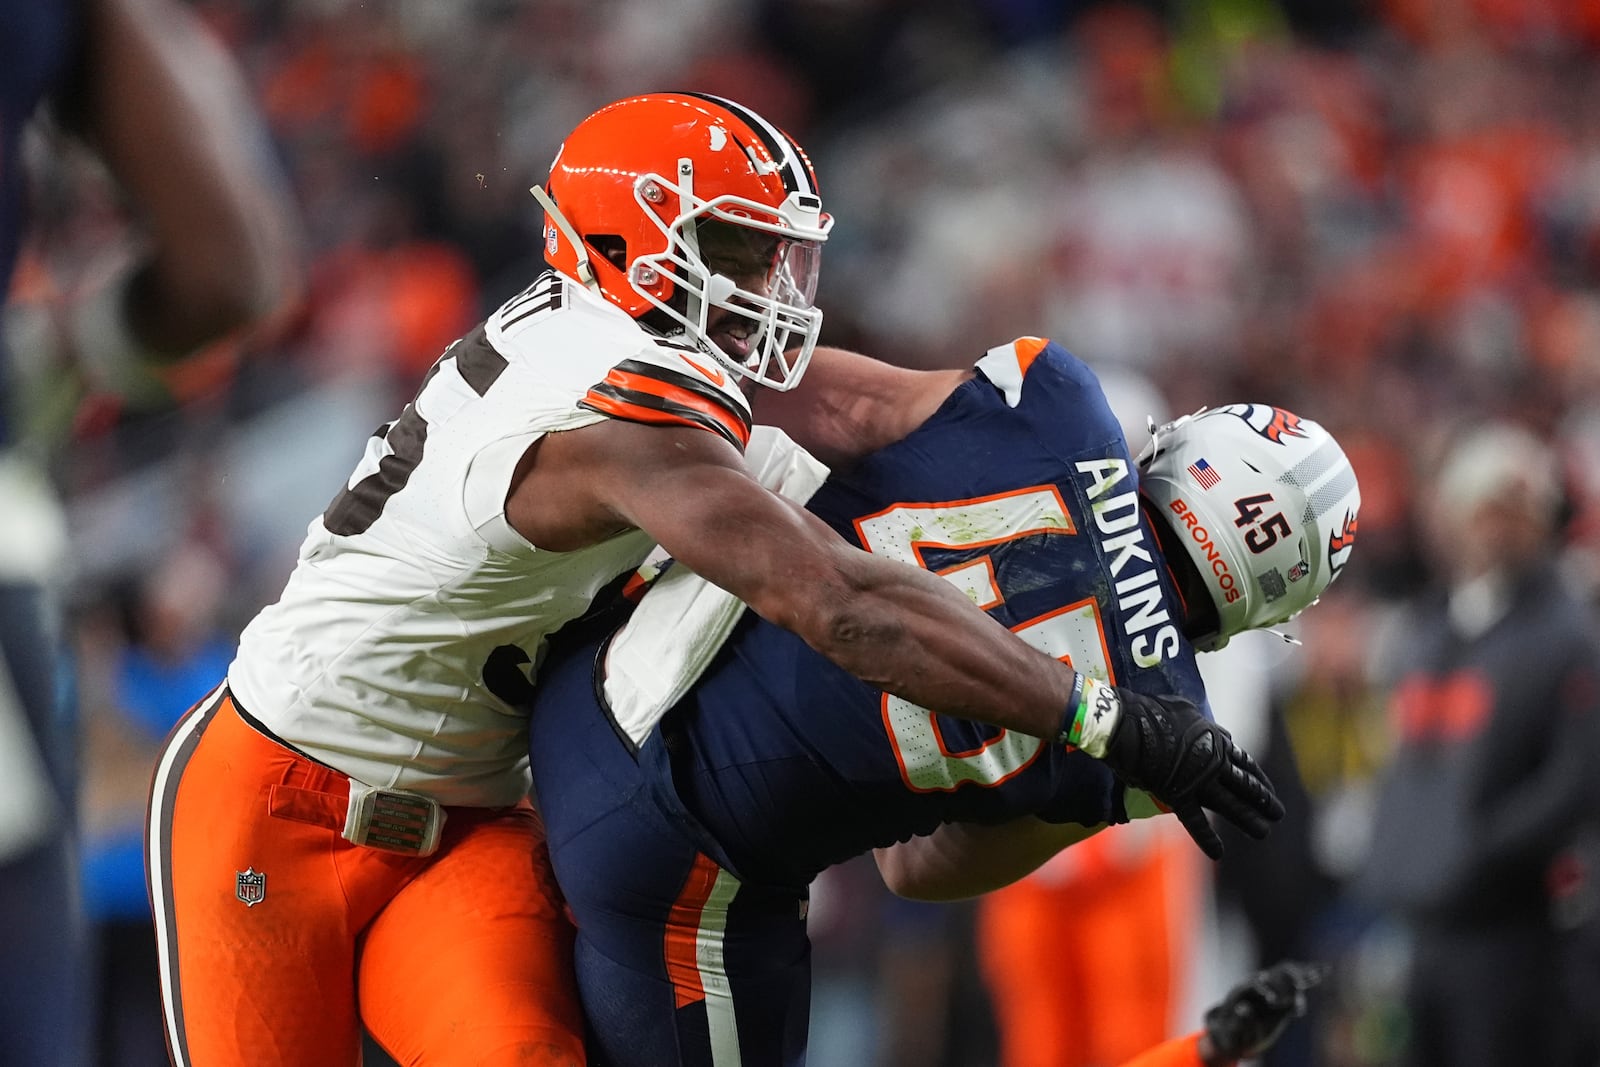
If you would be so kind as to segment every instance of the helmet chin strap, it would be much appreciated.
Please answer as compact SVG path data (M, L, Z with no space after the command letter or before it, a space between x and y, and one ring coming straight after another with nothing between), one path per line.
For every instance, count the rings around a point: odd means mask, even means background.
M1153 415L1146 415L1146 428L1150 439L1136 461L1141 468L1156 458L1161 452L1159 440L1162 435L1171 431L1180 425L1209 411L1209 406L1202 406L1191 414L1179 417L1158 425Z
M552 199L541 186L536 185L530 188L530 192L573 247L576 255L576 267L579 281L594 292L600 292L600 286L589 260L587 247Z

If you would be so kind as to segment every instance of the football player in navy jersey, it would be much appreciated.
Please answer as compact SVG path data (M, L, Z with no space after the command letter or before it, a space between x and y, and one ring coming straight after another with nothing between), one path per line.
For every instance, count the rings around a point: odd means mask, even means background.
M856 546L939 573L1029 643L1094 680L1061 743L936 715L832 667L790 632L758 619L690 574L669 568L619 630L612 619L569 634L544 668L532 715L532 765L556 873L578 923L576 965L596 1063L789 1064L803 1059L808 1013L807 885L825 866L873 850L890 889L922 900L978 894L1022 876L1059 850L1107 825L1174 810L1209 854L1220 850L1191 785L1202 766L1264 782L1246 756L1211 722L1194 652L1222 647L1234 633L1283 621L1310 604L1347 561L1360 500L1354 474L1338 444L1318 425L1267 405L1232 405L1162 426L1136 465L1092 372L1057 346L1029 337L993 350L950 388L904 407L896 442L829 476L806 507ZM1204 804L1259 836L1281 811L1269 790L1254 803L1212 795ZM1140 713L1140 694L1163 694L1201 710L1189 721Z
M26 231L23 144L26 125L49 104L61 130L81 136L120 187L139 247L129 264L68 310L60 336L42 339L112 390L138 377L145 362L175 360L272 312L294 287L296 223L238 69L186 5L167 0L0 0L0 294L6 293ZM84 1063L86 963L71 854L76 739L66 706L54 594L66 538L59 506L31 454L18 440L16 398L0 336L0 812L0 1026L6 1063L43 1065Z
M549 639L660 549L866 683L949 714L1092 745L1119 715L1150 728L1106 759L1155 788L1199 834L1207 807L1261 835L1279 810L1269 784L1190 702L1120 690L1029 646L936 576L850 544L794 500L807 462L792 442L833 460L883 444L868 417L879 402L898 412L945 380L816 346L822 313L812 305L821 249L831 228L809 160L789 135L738 102L692 93L648 93L607 104L572 129L535 196L544 209L546 271L441 354L403 410L371 436L357 468L307 534L283 593L246 626L227 676L170 734L153 776L145 856L157 921L166 1027L174 1060L341 1067L355 1061L363 1028L400 1062L528 1063L536 1048L552 1062L579 1062L583 1044L565 920L530 805L525 708ZM753 406L794 440L753 430Z

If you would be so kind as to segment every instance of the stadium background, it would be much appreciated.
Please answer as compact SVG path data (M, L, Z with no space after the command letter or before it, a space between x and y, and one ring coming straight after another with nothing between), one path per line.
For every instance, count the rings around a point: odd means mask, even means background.
M23 367L29 439L48 452L67 498L77 553L71 590L85 766L82 808L86 902L101 934L113 1026L134 1049L156 1023L136 834L150 757L169 723L224 670L236 631L282 584L303 529L345 478L371 428L393 415L439 350L538 270L538 217L526 187L542 178L562 134L597 104L636 91L682 86L738 98L785 127L811 151L836 228L823 261L824 339L912 366L957 366L1018 333L1046 334L1101 368L1127 400L1168 414L1235 399L1272 401L1322 421L1343 441L1362 480L1361 544L1344 579L1299 626L1304 648L1257 647L1266 682L1251 730L1276 767L1299 764L1298 815L1270 851L1236 847L1213 878L1194 878L1196 942L1186 1009L1241 975L1263 941L1339 962L1311 1024L1278 1063L1390 1064L1405 1034L1403 931L1346 890L1361 865L1375 778L1388 752L1386 650L1396 614L1435 577L1419 528L1417 496L1450 429L1493 414L1511 415L1560 447L1570 493L1563 554L1575 581L1592 583L1600 563L1600 10L1595 0L1204 0L1140 5L1031 0L257 0L200 0L195 5L243 62L307 222L309 290L271 329L164 378L114 392L37 343L73 296L92 285L125 233L115 200L84 154L36 152L36 228L14 287L13 346ZM818 966L816 1063L992 1063L994 1029L973 963L972 908L920 909L888 900L868 867L830 873L812 915Z

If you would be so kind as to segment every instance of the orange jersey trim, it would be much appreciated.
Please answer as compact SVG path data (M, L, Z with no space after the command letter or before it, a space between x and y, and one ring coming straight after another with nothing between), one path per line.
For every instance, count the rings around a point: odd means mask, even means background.
M690 425L715 432L742 451L748 443L751 426L750 416L735 406L730 398L704 381L687 374L628 359L611 369L604 380L590 389L578 405L618 419L656 425Z
M1025 377L1033 362L1037 357L1050 343L1048 339L1030 336L1016 339L1013 343L1013 348L1021 375Z
M635 571L625 582L620 594L623 599L636 604L643 596L650 582L640 573Z

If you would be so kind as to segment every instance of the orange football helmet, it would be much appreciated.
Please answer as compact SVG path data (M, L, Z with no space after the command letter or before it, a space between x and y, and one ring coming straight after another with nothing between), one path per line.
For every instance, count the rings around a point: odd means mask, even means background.
M749 109L725 99L692 93L662 93L625 98L594 113L576 127L561 146L544 187L531 190L545 210L545 258L556 270L594 289L633 318L658 310L684 330L691 340L735 374L784 391L798 383L814 348L823 316L813 305L820 255L834 220L823 211L812 164L795 140ZM706 327L714 309L725 311L716 341ZM620 266L609 255L620 251Z

